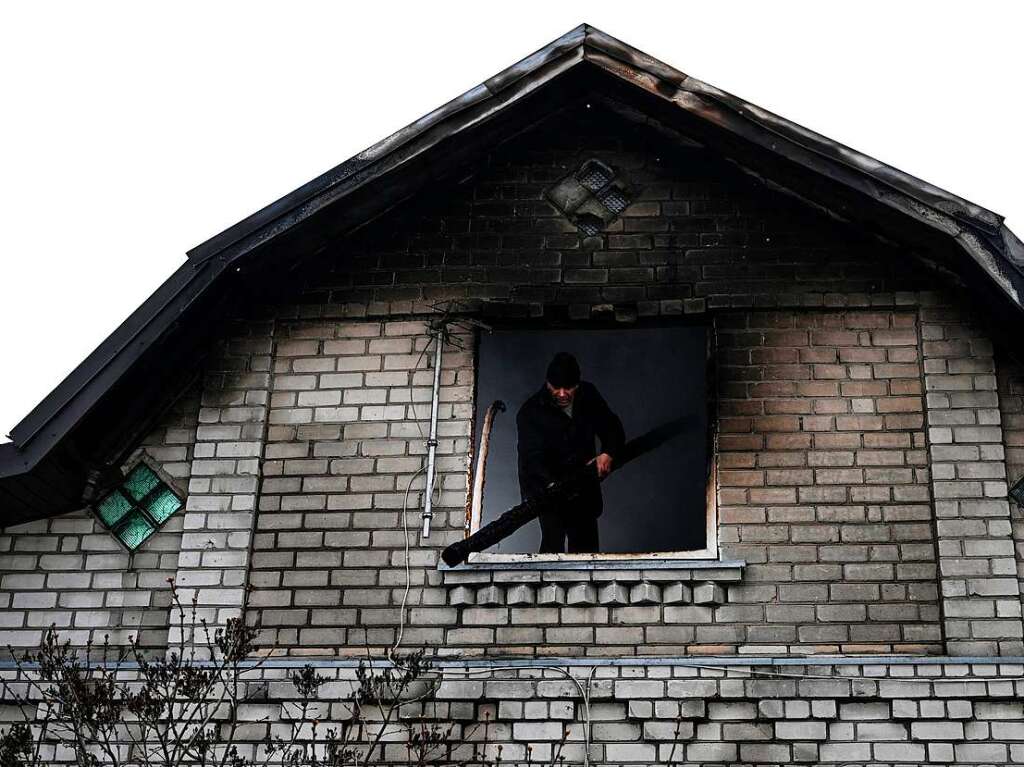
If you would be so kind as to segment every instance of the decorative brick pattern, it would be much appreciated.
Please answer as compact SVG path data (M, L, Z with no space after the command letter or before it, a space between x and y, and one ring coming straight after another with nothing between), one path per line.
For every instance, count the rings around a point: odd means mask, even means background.
M539 564L533 569L503 569L499 566L476 569L459 568L442 571L441 575L448 590L448 602L454 606L477 605L554 605L583 604L613 606L635 605L688 604L715 606L726 604L728 585L742 581L742 566L738 564L692 569L646 569L641 566L632 568L626 563L620 569L562 569L546 570Z
M254 320L235 323L217 344L206 371L182 537L175 578L184 605L196 598L201 616L214 628L241 614L244 604L256 500L258 493L269 398L273 334L273 323ZM181 628L176 614L171 610L172 631Z
M46 628L52 625L75 644L102 643L106 635L112 644L123 645L134 635L143 646L158 647L166 645L169 597L166 579L175 575L185 515L180 511L134 553L129 553L89 510L82 511L6 528L0 538L0 646L36 646ZM158 427L139 446L174 483L179 493L188 487L199 406L198 387L185 392L169 410Z
M952 654L983 655L1021 655L1024 651L1020 593L1007 493L1006 467L992 344L959 307L940 305L921 308L921 331L927 393L932 482L939 551L939 572L947 650Z
M972 664L890 665L884 663L775 665L753 662L722 666L707 658L700 665L678 664L568 666L554 659L516 669L442 664L435 670L434 695L402 705L402 721L451 728L449 743L464 742L459 752L438 752L438 760L470 758L474 744L507 764L547 764L560 755L567 764L582 764L586 748L593 765L720 764L780 767L794 764L843 765L1024 764L1024 684L1021 665ZM263 758L261 743L270 734L285 734L295 718L296 694L288 678L303 660L292 666L266 667L253 676L242 692L250 697L240 706L242 756ZM321 727L338 727L346 718L346 698L356 686L354 668L313 664L316 672L328 679L314 705ZM394 723L379 755L386 763L409 763L410 755L400 727ZM49 744L41 755L47 764L60 764L73 755L58 756Z

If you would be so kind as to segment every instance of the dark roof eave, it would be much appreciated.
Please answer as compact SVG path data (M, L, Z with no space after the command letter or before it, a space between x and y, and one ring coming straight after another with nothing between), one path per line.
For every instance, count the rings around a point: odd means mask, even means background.
M22 420L15 426L10 435L14 445L24 459L34 464L53 443L69 431L102 395L188 308L223 270L223 265L204 265L185 262L134 312ZM3 464L0 464L0 476L5 476Z

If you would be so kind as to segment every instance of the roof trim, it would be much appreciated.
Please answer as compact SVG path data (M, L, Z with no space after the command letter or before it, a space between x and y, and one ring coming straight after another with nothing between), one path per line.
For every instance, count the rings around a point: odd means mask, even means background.
M441 123L473 107L482 105L539 70L564 59L568 69L581 62L588 29L587 25L580 25L566 34L482 83L390 135L276 201L188 251L188 258L197 262L202 262L236 248L261 229L283 218L298 215L305 218L323 207L315 202L319 197L328 195L346 182L410 143ZM551 67L544 82L563 72L563 67Z

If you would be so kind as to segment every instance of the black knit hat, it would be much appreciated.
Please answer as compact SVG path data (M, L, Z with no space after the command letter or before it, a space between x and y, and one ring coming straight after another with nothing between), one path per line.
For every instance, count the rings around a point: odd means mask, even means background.
M556 388L571 388L579 384L581 377L580 367L576 359L572 354L565 352L558 352L551 361L546 371L546 381Z

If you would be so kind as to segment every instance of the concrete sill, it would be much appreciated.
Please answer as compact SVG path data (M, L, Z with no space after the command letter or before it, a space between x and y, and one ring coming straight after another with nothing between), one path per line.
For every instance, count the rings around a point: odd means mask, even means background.
M449 573L486 570L491 571L511 570L524 571L578 570L583 571L616 570L626 571L649 570L742 570L747 563L743 560L692 559L682 558L646 557L639 555L624 555L596 557L585 557L581 555L492 555L487 558L480 557L454 567L449 567L441 562L438 569ZM497 559L504 556L509 559Z

